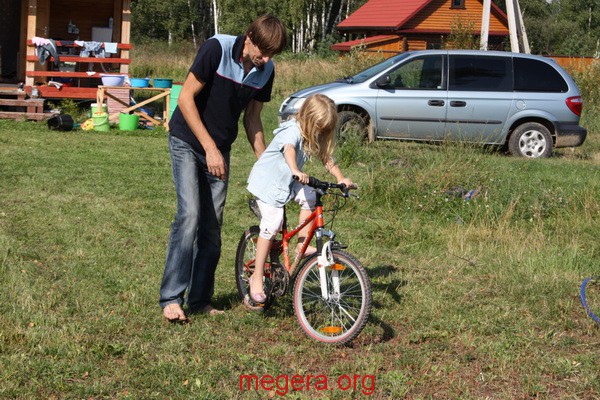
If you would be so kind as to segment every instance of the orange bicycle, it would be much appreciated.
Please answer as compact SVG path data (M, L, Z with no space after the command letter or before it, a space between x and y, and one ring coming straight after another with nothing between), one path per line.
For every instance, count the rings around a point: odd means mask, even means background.
M301 327L308 336L321 342L339 344L344 344L356 338L365 326L371 312L372 292L370 281L362 264L352 255L343 250L347 247L335 241L335 233L330 229L326 229L323 213L322 197L328 195L335 196L333 201L331 225L338 211L349 196L349 189L345 185L321 181L311 176L308 184L316 191L316 207L308 218L291 231L287 231L287 220L285 213L282 229L273 242L265 265L264 288L267 299L261 308L266 309L270 307L275 299L286 294L289 287L293 286L293 300L294 312ZM253 274L259 226L252 226L243 233L237 248L235 269L238 292L244 304L253 309L257 309L257 305L252 302L249 295L249 277ZM303 227L312 224L299 254L292 261L290 257L290 241ZM304 254L313 237L315 238L317 253L304 258ZM260 220L260 213L251 200L250 207Z

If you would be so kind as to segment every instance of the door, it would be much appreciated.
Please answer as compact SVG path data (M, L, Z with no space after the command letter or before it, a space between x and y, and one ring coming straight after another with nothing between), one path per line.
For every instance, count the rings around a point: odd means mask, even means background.
M461 55L454 55L449 55L448 89L447 132L449 139L485 143L500 143L504 141L502 131L513 100L513 87L512 58L499 56Z
M0 82L17 80L17 68L18 64L17 59L19 51L20 18L16 17L20 15L20 0L0 0L0 10L3 10L0 14L0 25L3 29L0 29Z
M435 140L444 137L447 105L447 95L443 78L444 54L426 55L410 58L388 73L388 82L385 87L380 86L377 99L377 137L404 138L418 140Z

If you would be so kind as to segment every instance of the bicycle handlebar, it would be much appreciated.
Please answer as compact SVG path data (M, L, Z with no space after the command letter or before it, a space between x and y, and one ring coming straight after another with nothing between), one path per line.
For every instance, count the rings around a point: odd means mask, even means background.
M343 192L344 196L347 197L349 196L349 191L356 188L356 186L351 187L347 187L347 185L343 184L339 184L320 180L312 176L309 176L309 180L308 185L318 190L325 191L329 189L338 189ZM293 175L294 181L299 179L297 175Z

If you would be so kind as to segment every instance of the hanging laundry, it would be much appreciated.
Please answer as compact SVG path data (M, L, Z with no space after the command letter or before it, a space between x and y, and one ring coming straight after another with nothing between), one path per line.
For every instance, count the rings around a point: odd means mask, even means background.
M56 44L53 39L48 39L35 36L31 39L35 47L35 53L38 58L41 65L44 65L46 61L49 57L54 57L54 65L57 66L59 65L59 57Z
M85 41L86 42L80 41L75 41L75 45L76 44L82 47L82 49L80 53L80 57L90 57L90 53L94 52L96 58L105 58L105 53L101 42Z
M104 42L104 49L106 53L110 53L113 54L117 53L118 43Z

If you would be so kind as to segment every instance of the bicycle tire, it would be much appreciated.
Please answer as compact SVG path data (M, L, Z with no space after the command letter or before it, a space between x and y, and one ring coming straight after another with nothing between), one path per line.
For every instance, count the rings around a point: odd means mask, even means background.
M242 235L238 244L236 253L235 272L235 277L238 293L243 304L248 308L254 310L267 310L272 304L273 300L272 296L267 295L267 299L262 306L256 305L250 298L249 293L249 278L252 274L254 270L254 261L256 254L256 241L259 235L260 230L258 226L250 226ZM269 293L268 288L269 282L267 277L265 284L265 293ZM270 258L266 261L270 263Z
M587 278L582 282L580 290L580 296L581 302L585 310L589 317L593 319L596 323L600 324L600 318L595 314L587 303L586 286L591 283L596 283L600 282L600 277L591 277Z
M337 272L340 283L340 294L327 300L322 298L319 274L318 258L315 254L304 262L296 277L293 295L294 312L302 329L307 336L318 341L331 344L345 344L356 338L364 328L370 315L372 304L372 291L370 281L362 264L353 256L346 252L338 250L333 250L334 265L326 268L328 292L333 292L333 283L332 276Z

